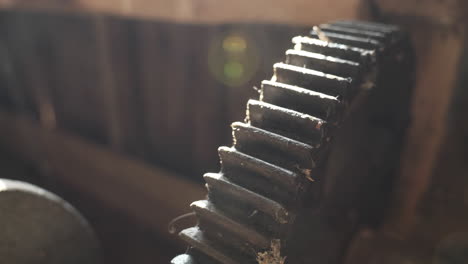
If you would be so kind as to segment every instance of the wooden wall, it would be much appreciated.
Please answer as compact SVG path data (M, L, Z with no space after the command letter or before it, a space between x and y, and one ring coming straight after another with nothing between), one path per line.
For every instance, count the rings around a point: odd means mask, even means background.
M227 1L199 0L195 1L189 0L69 0L65 1L59 0L2 0L0 4L0 9L17 9L75 13L94 13L109 14L128 17L135 17L149 19L161 19L165 21L179 22L188 24L193 23L238 23L242 21L309 25L323 21L338 19L355 19L368 12L369 2L365 0L315 0L311 1L305 0L245 0Z
M261 24L181 24L110 16L2 11L0 17L0 107L35 118L46 128L63 130L113 150L125 157L129 155L156 165L177 171L189 178L201 181L201 173L218 168L217 147L230 141L229 122L243 118L246 99L256 93L251 87L271 75L272 63L281 59L291 37L307 29L302 27ZM462 226L466 234L466 202L465 144L461 144L466 131L464 124L466 92L461 88L454 89L460 59L466 47L466 37L459 36L451 18L460 17L440 12L427 4L420 15L420 1L396 1L409 4L401 5L385 0L376 0L388 22L401 23L410 30L417 55L417 79L412 109L413 121L410 126L395 193L393 207L389 209L388 223L379 230L363 230L356 240L356 251L350 250L350 256L370 253L379 255L376 259L388 259L387 249L391 249L387 240L393 241L396 234L409 233L408 244L398 244L396 252L414 251L412 246L426 246L427 233L441 238L443 233ZM90 148L77 148L67 156L60 153L57 146L80 146L85 144L62 144L70 140L62 140L52 150L64 175L69 169L64 162L92 165L90 169L74 172L70 179L93 170L105 175L92 192L111 198L113 204L124 205L130 214L146 216L152 222L159 218L158 226L160 233L165 233L166 222L175 215L167 215L167 208L179 208L173 214L180 213L182 207L161 200L155 189L167 190L173 183L157 186L158 182L149 181L155 174L138 172L123 159L110 159L109 163L89 161ZM222 42L228 35L241 36L253 49L251 58L258 62L252 76L240 83L227 83L214 76L210 69L210 58L220 56L225 58L213 64L216 69L222 68L227 57L222 50ZM22 137L13 137L17 131L41 131L45 134L40 142L55 142L55 134L32 128L13 118L1 124L16 124L20 129L13 126L5 133L27 146ZM155 196L152 200L165 204L164 219L155 213L148 217L148 212L160 205L148 203L148 192ZM128 174L145 175L146 181L132 178L136 183L128 193ZM102 190L110 180L114 181L115 171L122 171L118 186ZM332 11L319 8L314 11L341 18L361 16L342 16ZM418 209L433 205L435 209L419 218ZM108 164L119 163L120 167L109 169L110 165L103 165L97 170L93 167L95 163ZM88 176L84 190L93 184L94 175ZM305 18L325 22L307 11ZM404 7L412 12L389 12L394 7L398 9ZM194 200L187 197L178 201L178 205ZM192 195L198 198L202 191L197 189ZM37 140L33 133L27 134L31 141ZM356 263L368 263L359 257ZM13 141L11 149L21 144ZM467 9L454 8L458 13ZM454 203L447 211L445 205ZM454 218L464 222L451 222ZM424 1L432 4L441 1ZM103 157L113 155L104 152ZM424 257L431 255L424 251Z
M119 153L128 154L156 165L168 168L197 180L201 180L201 174L207 170L218 170L217 150L218 146L230 143L229 123L243 118L246 99L256 94L252 87L272 75L272 63L283 59L285 49L290 46L291 36L306 32L306 28L265 24L247 24L191 25L106 16L37 13L21 11L2 11L0 15L0 101L3 107L8 107L11 111L25 113L37 119L46 127L64 129L97 143L107 146ZM218 71L228 64L232 56L221 47L229 36L239 37L246 43L246 52L233 59L243 66L240 80L232 80L224 76L230 72Z

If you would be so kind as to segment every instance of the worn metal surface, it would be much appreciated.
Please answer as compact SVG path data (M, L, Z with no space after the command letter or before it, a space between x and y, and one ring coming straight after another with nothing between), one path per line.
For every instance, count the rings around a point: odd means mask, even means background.
M237 122L232 124L234 146L219 148L222 167L220 173L207 173L204 177L207 183L208 199L191 203L199 221L198 226L183 230L179 235L190 245L189 254L175 258L172 263L190 263L194 259L201 263L257 263L258 254L272 250L274 241L282 246L277 256L286 257L286 263L339 263L344 249L357 226L364 224L371 225L381 222L382 214L380 208L388 198L408 119L408 109L410 94L412 59L406 36L396 27L379 24L341 21L334 24L320 25L321 30L313 30L309 37L294 37L295 49L286 52L286 62L274 64L274 78L261 84L260 100L248 100L245 123ZM324 34L331 43L320 40Z
M0 254L2 263L29 264L45 263L50 264L80 264L84 263L95 264L101 263L99 244L96 237L84 218L68 203L56 196L40 188L23 182L0 179Z

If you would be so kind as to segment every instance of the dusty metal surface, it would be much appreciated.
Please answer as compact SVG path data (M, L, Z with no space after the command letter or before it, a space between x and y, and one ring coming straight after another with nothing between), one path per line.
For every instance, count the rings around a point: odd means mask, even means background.
M208 190L208 199L191 203L199 221L198 226L183 230L179 235L191 246L187 254L174 258L173 263L255 263L271 253L280 264L286 256L286 263L338 263L349 239L360 224L375 225L382 220L381 206L387 202L407 123L410 93L412 60L407 38L397 27L379 24L343 21L319 26L321 30L313 30L309 37L294 37L295 48L286 52L286 62L274 64L274 75L271 80L262 82L259 100L248 101L245 123L237 122L232 124L233 146L219 148L222 167L220 173L208 173L204 176ZM322 41L324 34L331 43Z
M0 179L0 255L3 263L27 264L40 263L60 264L67 263L73 264L84 263L96 264L101 263L100 248L96 237L86 221L73 207L63 200L41 188L23 182Z

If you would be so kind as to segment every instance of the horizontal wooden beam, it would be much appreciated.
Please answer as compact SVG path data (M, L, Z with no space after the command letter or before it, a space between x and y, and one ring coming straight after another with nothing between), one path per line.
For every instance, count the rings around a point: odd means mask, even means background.
M375 3L383 15L392 20L398 20L402 23L402 20L407 20L411 23L417 21L434 25L451 26L462 25L464 19L466 22L466 15L468 14L467 5L465 0L446 0L442 1L438 0L376 0Z
M186 23L228 23L251 22L284 23L306 25L312 25L337 19L363 19L370 18L368 1L360 0L248 0L227 1L211 0L168 0L164 1L138 0L76 0L68 1L46 0L0 0L0 9L71 12L94 14L106 14L130 17L156 19ZM387 17L392 17L416 19L438 25L452 25L461 24L466 18L468 4L463 0L448 0L444 1L436 0L375 0L375 10Z
M175 241L175 236L168 233L168 223L177 216L190 212L189 203L204 198L205 192L203 186L188 181L173 173L160 168L152 167L146 164L115 153L103 147L91 143L62 131L47 129L40 126L40 124L24 116L19 116L0 110L0 147L5 149L32 163L39 168L47 166L47 176L68 184L116 209L122 210L146 226L151 228L161 236L169 241Z
M179 22L192 23L268 22L311 25L336 19L353 19L361 17L367 10L362 0L287 0L241 0L231 1L209 0L159 0L155 1L147 0L76 0L68 1L46 0L2 0L0 4L0 8L7 9L21 9L69 12L94 13L102 13L123 16L148 18Z

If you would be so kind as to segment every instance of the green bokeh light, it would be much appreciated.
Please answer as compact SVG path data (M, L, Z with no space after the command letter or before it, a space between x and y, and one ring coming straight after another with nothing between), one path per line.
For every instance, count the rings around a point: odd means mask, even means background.
M255 43L245 32L237 31L229 31L215 36L211 41L208 53L208 66L211 73L215 79L230 87L241 87L251 80L259 68L260 54Z
M231 79L237 79L241 78L244 72L244 68L242 64L238 62L234 61L228 61L224 66L224 74L226 78Z

